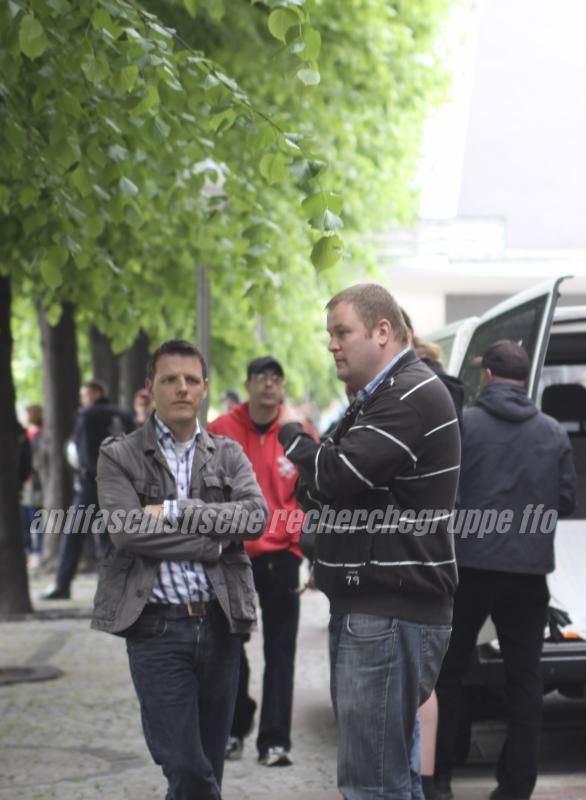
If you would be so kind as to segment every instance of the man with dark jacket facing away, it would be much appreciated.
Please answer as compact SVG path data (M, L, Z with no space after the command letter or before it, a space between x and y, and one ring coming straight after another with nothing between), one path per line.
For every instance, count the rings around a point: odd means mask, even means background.
M132 678L140 704L145 738L154 761L160 764L170 786L167 797L176 800L220 800L224 753L233 713L239 669L239 636L248 634L255 620L254 589L250 561L243 549L242 540L260 536L266 525L267 510L250 464L236 441L208 435L196 419L208 388L206 363L200 351L188 341L171 340L158 347L150 361L147 384L157 408L144 425L128 436L107 440L101 447L98 468L98 488L101 511L108 513L110 535L114 546L104 561L94 603L92 627L126 637Z
M452 756L461 713L462 681L480 629L490 614L495 625L506 672L509 717L506 739L497 764L497 787L490 796L496 800L528 800L536 783L543 689L540 659L549 598L545 575L554 569L553 545L556 513L567 514L574 510L576 478L569 436L556 420L540 412L525 391L530 368L526 351L512 340L497 340L481 359L480 393L477 403L464 411L461 481L460 486L461 514L473 519L470 510L484 511L500 523L483 535L466 526L455 540L460 582L455 598L452 639L438 680L439 722L436 761L436 784L443 800L453 797L450 786Z
M73 504L80 513L75 515L74 520L61 536L61 541L55 583L40 596L46 600L70 599L71 585L76 574L86 537L79 528L79 523L75 521L83 518L80 511L87 510L89 521L84 520L83 528L91 531L99 509L96 480L98 455L100 446L103 440L110 436L131 432L134 427L131 415L110 401L107 395L107 388L103 382L95 379L82 384L80 391L80 409L77 416L73 433L70 441L74 445L78 466L78 483ZM106 554L109 544L105 533L100 533L94 536L98 557L103 558Z
M209 424L208 432L227 436L239 442L251 463L269 509L269 526L260 539L245 543L245 549L252 561L255 584L262 613L265 663L261 712L257 740L259 762L266 766L287 766L291 764L291 725L294 685L294 667L300 603L297 591L302 555L299 546L301 522L295 497L296 468L285 456L278 438L282 405L284 398L284 371L279 361L270 355L254 359L248 366L246 385L249 400ZM239 688L227 757L233 759L241 757L244 737L251 728L256 703L248 696L249 668L245 652L242 646Z
M346 800L405 799L421 794L420 777L410 771L409 758L417 708L431 694L449 638L453 595L457 581L453 543L447 525L453 509L459 471L460 441L457 417L449 394L436 375L417 358L408 344L406 326L396 301L381 285L359 284L337 294L328 304L327 326L338 378L349 385L357 397L329 439L318 445L298 425L284 417L280 436L287 457L297 465L301 482L299 496L308 513L306 528L312 518L317 526L315 569L316 584L330 599L331 692L338 732L338 788Z

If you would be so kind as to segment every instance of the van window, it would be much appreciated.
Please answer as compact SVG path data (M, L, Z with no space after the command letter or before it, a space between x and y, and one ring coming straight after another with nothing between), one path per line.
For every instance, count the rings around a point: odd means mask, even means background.
M460 370L459 376L466 386L465 405L470 405L476 401L479 391L480 369L472 363L477 357L481 357L491 344L501 339L510 339L523 346L528 353L530 361L534 360L541 325L545 308L549 300L549 296L542 295L522 305L518 306L483 323L476 329L471 339Z
M538 405L544 411L557 419L568 433L573 450L577 479L577 507L569 519L586 519L586 364L557 364L543 367L538 393ZM556 392L547 402L546 390ZM565 391L571 391L570 398L565 398ZM580 392L584 395L585 400L582 404Z

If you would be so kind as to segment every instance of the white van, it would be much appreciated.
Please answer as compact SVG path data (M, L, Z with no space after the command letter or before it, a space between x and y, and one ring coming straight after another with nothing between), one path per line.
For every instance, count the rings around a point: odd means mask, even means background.
M542 663L546 691L557 689L568 697L584 697L586 686L586 306L556 308L560 285L566 278L557 278L517 295L494 307L480 317L472 317L450 325L427 336L442 348L446 372L461 378L466 388L466 405L474 403L479 391L479 370L470 363L498 339L511 339L522 345L528 353L531 365L528 392L544 412L558 419L568 431L573 448L578 480L576 511L569 517L559 521L555 538L556 569L548 578L550 593L550 623L544 632ZM474 658L466 678L469 687L492 687L496 689L504 686L504 669L494 629L490 620L480 633Z

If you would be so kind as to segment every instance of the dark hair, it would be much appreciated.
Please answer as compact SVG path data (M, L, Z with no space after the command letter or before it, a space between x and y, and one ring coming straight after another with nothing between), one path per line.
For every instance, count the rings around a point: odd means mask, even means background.
M92 379L83 383L82 384L82 388L84 387L89 389L93 391L100 392L106 398L108 394L107 386L105 382L95 378Z
M196 357L201 363L203 379L207 379L207 365L203 354L196 345L186 340L178 339L172 339L163 343L157 348L149 359L147 366L147 378L152 381L154 380L157 362L160 357L164 355L178 355L186 357Z
M27 415L29 424L35 425L42 428L43 422L43 409L41 405L33 404L25 407L25 411Z
M390 322L396 339L405 346L408 342L407 329L403 315L398 304L391 294L382 285L362 283L354 285L337 293L326 305L326 310L332 309L342 302L347 302L353 305L358 315L370 334L380 320L385 319Z

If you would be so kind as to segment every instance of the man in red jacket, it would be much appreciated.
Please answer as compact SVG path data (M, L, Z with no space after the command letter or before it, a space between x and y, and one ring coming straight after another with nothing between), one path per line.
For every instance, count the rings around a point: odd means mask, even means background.
M241 444L252 465L269 509L269 523L261 539L244 543L246 550L252 561L254 578L262 612L265 662L262 705L257 744L260 763L267 766L287 766L292 764L290 735L293 693L295 652L299 613L298 578L302 556L299 546L301 523L294 492L297 470L285 456L278 439L281 409L284 398L284 372L280 363L270 355L252 360L248 367L246 384L249 400L208 425L209 433L228 436ZM256 703L248 695L249 665L242 647L240 681L233 726L226 753L227 758L235 760L241 757L244 737L251 729Z

